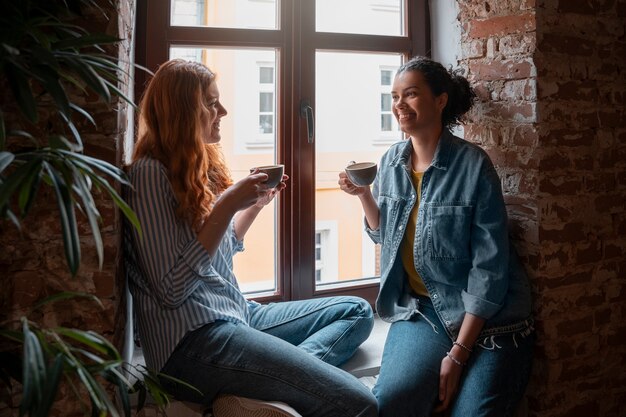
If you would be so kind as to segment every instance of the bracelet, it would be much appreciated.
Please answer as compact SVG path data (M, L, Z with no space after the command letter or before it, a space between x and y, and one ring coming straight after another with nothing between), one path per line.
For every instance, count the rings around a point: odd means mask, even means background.
M460 361L456 358L449 352L446 352L446 356L452 360L455 364L461 367L463 367L465 364Z
M460 342L454 340L453 345L456 345L467 351L468 353L472 353L473 351L472 349Z

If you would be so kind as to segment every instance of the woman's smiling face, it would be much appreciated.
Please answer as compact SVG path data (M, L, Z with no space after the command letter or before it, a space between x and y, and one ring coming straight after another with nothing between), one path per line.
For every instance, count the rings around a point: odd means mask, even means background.
M447 94L444 93L438 96L434 96L422 73L418 71L405 71L395 76L391 92L393 103L392 111L397 120L402 131L410 135L425 129L441 126L441 116L447 102Z
M215 143L219 142L221 138L220 127L221 118L228 113L219 100L219 91L216 82L214 81L209 84L203 103L205 108L203 113L202 124L202 137L205 143Z

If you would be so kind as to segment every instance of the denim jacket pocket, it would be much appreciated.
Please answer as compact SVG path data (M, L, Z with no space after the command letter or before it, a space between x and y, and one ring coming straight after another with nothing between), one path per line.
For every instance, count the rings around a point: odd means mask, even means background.
M472 206L468 205L430 205L428 208L428 241L429 257L436 259L461 260L469 260L470 254L469 240L472 216Z

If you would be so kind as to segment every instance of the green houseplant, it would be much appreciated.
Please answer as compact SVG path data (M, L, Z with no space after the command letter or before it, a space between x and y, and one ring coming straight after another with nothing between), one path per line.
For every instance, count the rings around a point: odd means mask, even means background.
M101 218L94 195L103 194L111 199L133 226L139 228L137 217L119 195L114 184L128 184L124 171L108 162L85 155L78 121L95 124L94 118L87 108L78 104L73 98L94 95L107 104L116 96L134 106L133 102L119 89L126 73L117 58L107 53L107 49L121 40L115 37L90 32L76 22L85 8L104 12L95 0L33 0L11 1L1 0L0 21L0 120L0 221L13 223L18 230L35 202L41 187L50 187L55 197L67 265L71 276L76 277L81 260L78 212L87 219L101 268L104 250L100 229ZM80 397L87 397L85 408L93 415L120 415L110 387L117 387L119 403L125 414L130 416L129 391L139 390L139 407L148 391L160 406L167 405L169 397L160 385L158 375L146 368L135 368L125 364L116 348L104 337L93 331L59 327L45 327L22 316L17 323L3 323L0 375L7 387L17 381L21 386L20 415L45 416L49 413L61 383L65 383ZM48 303L75 297L86 297L101 305L95 296L66 291L48 298L33 306L35 310ZM132 386L127 376L138 376L140 384ZM47 115L46 128L41 130L42 114Z

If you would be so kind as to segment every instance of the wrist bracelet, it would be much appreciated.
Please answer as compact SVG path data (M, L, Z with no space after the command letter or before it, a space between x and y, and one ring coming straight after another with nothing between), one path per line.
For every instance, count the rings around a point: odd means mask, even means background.
M465 364L460 361L456 358L449 352L446 352L446 356L452 360L455 364L461 367L463 367Z
M468 353L472 353L473 351L472 349L460 342L454 340L453 345L456 345L467 351Z

